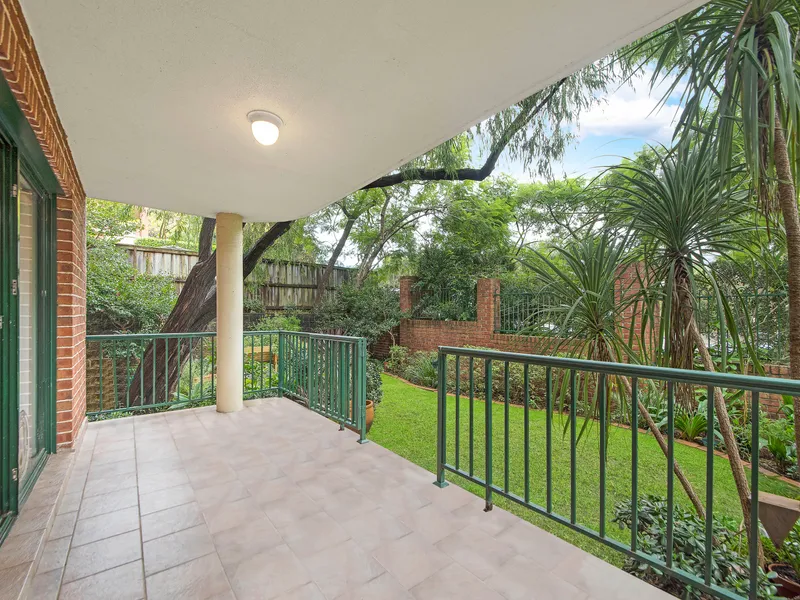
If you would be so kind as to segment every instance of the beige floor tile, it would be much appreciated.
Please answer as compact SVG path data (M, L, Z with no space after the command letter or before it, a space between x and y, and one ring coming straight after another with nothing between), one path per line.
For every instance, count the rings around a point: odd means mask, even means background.
M497 536L510 527L520 521L519 517L500 508L495 506L491 511L484 512L485 504L484 500L474 497L471 501L463 506L453 511L454 515L463 520L470 525L475 525L491 536Z
M268 462L264 462L260 464L244 465L238 468L234 467L239 481L246 485L263 481L269 481L286 476L278 466Z
M62 585L59 600L139 600L145 597L142 561L135 561L96 574L85 578Z
M484 580L495 574L507 561L515 555L514 549L507 545L501 543L474 525L458 531L446 537L436 544L437 548L448 555L478 578Z
M76 511L60 514L55 517L48 538L51 540L70 536L73 534L78 514L77 509Z
M487 580L486 584L509 600L547 600L551 599L568 600L583 600L587 599L587 594L570 583L543 569L536 562L524 557L516 556L511 559L493 576Z
M66 537L48 541L45 545L37 567L37 573L45 573L54 570L60 570L64 568L70 547L70 539Z
M350 589L361 585L383 574L385 570L368 552L362 549L353 540L349 540L336 546L335 551L326 549L303 560L304 565L312 579L327 598L335 598Z
M186 484L189 484L189 479L185 470L181 468L172 470L148 475L139 475L138 482L139 491L140 495L149 493Z
M127 508L77 521L72 541L74 547L89 543L139 529L139 512L136 506Z
M42 532L30 532L30 533L9 537L5 540L0 548L0 569L5 569L33 561L38 551L40 545L44 544L44 537Z
M232 592L219 559L214 553L205 556L155 574L146 578L147 600L206 600L217 596L222 597Z
M459 530L464 528L465 524L463 520L459 519L449 512L440 509L430 504L419 509L404 514L399 517L401 521L431 544L435 544L444 538Z
M129 488L135 488L137 484L137 476L134 472L123 475L113 475L103 478L88 479L84 489L84 498L105 494Z
M282 538L269 520L265 516L257 521L251 522L219 532L212 537L221 561L226 570L230 574L231 570L249 556L259 554L284 543Z
M195 496L200 507L204 510L223 504L231 503L250 496L247 488L241 481L235 480L216 485L205 487L195 492Z
M322 507L301 491L298 491L293 493L287 494L269 502L261 504L261 508L277 528L280 530L284 527L320 512Z
M69 582L137 560L141 559L141 545L139 531L133 531L78 547L74 547L70 550L65 569L64 582Z
M568 556L574 553L575 547L555 536L524 521L520 521L504 531L495 538L500 542L513 548L515 552L531 559L544 569L549 570L555 567Z
M290 524L280 531L284 540L299 557L304 559L310 555L329 548L339 545L349 539L344 529L331 517L323 512L321 512Z
M410 590L416 600L504 600L501 595L487 586L471 573L459 565L452 564L435 573Z
M12 528L8 535L9 538L20 535L36 531L40 531L46 528L51 517L55 511L54 505L50 504L48 505L33 507L23 507Z
M5 598L14 599L18 598L22 590L25 581L31 567L31 563L25 562L8 568L0 569L0 598L7 599Z
M203 515L196 501L145 515L141 518L142 534L142 540L146 542L153 539L192 527L203 524Z
M80 507L82 496L82 492L76 492L72 493L65 493L62 497L57 510L58 515L70 512L76 512Z
M79 520L105 514L133 506L138 506L138 494L136 488L130 488L124 490L87 498L81 502L78 516Z
M400 520L379 507L372 511L361 514L343 522L342 526L351 538L359 544L359 546L367 550L372 550L383 544L393 541L411 533L411 529Z
M299 587L291 591L276 596L274 600L326 600L326 598L316 585L312 581Z
M238 600L270 600L309 582L310 578L300 561L286 545L281 545L259 554L250 557L241 562L231 571L230 578L231 585Z
M56 600L59 593L63 569L57 569L45 572L37 572L32 582L30 597L34 600Z
M551 572L569 582L588 594L594 600L635 600L666 599L671 597L666 593L595 557L576 549L575 553L567 557Z
M145 571L146 575L151 575L157 572L168 569L183 563L206 555L215 551L215 547L210 534L205 524L203 524L145 542L143 548Z
M377 508L377 504L352 487L339 492L325 497L321 503L327 513L340 523L362 514L367 513Z
M335 600L413 600L413 596L389 573L385 573L365 584L349 590L336 598Z
M373 555L406 589L410 589L434 573L452 563L452 559L429 543L417 533L413 533L380 547L374 551Z
M248 497L232 502L218 505L203 511L204 516L209 529L212 534L262 519L265 514L253 499Z
M184 484L148 493L140 493L139 500L139 509L141 515L145 515L159 511L190 503L196 500L195 492L189 484Z

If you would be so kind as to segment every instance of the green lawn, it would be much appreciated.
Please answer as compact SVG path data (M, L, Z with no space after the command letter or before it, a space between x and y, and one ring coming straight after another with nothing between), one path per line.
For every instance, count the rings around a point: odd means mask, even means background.
M384 401L376 408L375 421L368 438L432 472L436 463L437 393L414 387L389 375L383 374ZM631 484L631 431L612 426L609 437L607 472L607 533L611 536L627 542L629 534L610 521L617 501L629 500ZM598 427L594 423L579 444L577 451L577 521L596 530L599 524L599 444ZM612 563L621 564L622 556L607 547L517 504L495 496L495 504ZM561 515L569 516L570 488L569 436L562 436L564 423L560 415L555 415L553 430L553 509ZM639 494L651 493L666 496L666 459L652 436L639 433L638 438L639 455L638 460ZM545 505L545 412L533 409L529 414L530 437L530 501ZM509 409L509 491L523 497L524 491L523 407L511 405ZM741 512L728 461L716 456L714 463L714 514L741 519ZM702 499L705 493L706 471L706 452L676 443L675 456ZM493 481L502 487L504 479L504 406L496 402L493 406ZM476 399L474 407L474 473L480 477L484 477L484 427L485 403ZM469 402L462 398L460 409L460 462L462 470L468 468L469 446ZM760 490L800 499L800 488L761 474ZM448 464L455 463L455 400L449 396L447 426ZM447 479L482 497L484 489L448 472ZM676 478L675 483L675 501L690 509L689 501Z

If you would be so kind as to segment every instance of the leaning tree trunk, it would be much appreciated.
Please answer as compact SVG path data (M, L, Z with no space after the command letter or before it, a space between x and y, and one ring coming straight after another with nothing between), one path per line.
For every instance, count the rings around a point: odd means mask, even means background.
M191 270L175 305L162 328L162 333L204 332L216 315L216 254L210 251L215 223L215 219L204 219L200 235L199 260ZM178 376L190 355L190 347L197 347L197 341L188 344L186 339L179 345L171 340L167 349L163 341L149 344L145 350L130 385L130 397L133 405L146 405L168 401L178 383ZM266 250L289 229L293 221L277 222L256 241L243 257L243 277L247 277L253 270Z
M777 196L784 223L787 250L788 266L789 332L790 376L794 379L800 379L800 217L798 213L797 198L785 135L779 118L780 112L775 120L774 143L775 165L778 182ZM800 448L800 398L794 397L795 416L795 439L798 450Z
M351 231L355 223L355 218L348 217L345 226L337 244L329 260L323 273L319 278L317 283L316 296L314 300L314 305L319 305L324 298L328 283L333 272L337 261L349 237Z
M757 522L755 526L755 540L751 539L751 496L744 467L728 413L725 399L720 388L715 386L714 399L714 405L730 466L741 505L745 527L750 543L757 542L759 563L764 565L764 556ZM716 371L709 351L693 317L690 324L690 334L696 345L706 371L712 372ZM713 446L706 451L713 453ZM752 451L758 452L757 445ZM713 429L713 423L708 425Z

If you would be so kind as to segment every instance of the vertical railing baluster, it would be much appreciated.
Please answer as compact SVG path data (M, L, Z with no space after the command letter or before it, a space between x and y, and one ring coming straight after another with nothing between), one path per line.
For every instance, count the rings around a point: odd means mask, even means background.
M509 490L509 470L510 462L509 458L510 448L509 421L509 406L510 384L510 365L509 361L505 361L504 368L504 490L507 494Z
M546 427L546 508L548 513L552 512L552 425L553 409L552 386L552 368L548 366L546 369L545 383Z
M668 438L667 475L667 519L666 542L666 563L667 567L672 568L673 557L674 503L674 383L670 380L667 384L667 434Z
M189 351L188 349L189 375L189 384L188 397L190 403L192 400L193 376L193 363L194 337L188 337Z
M103 368L104 364L103 353L103 343L101 340L99 343L99 409L102 413L103 409Z
M711 585L712 581L713 551L713 496L715 432L714 423L714 398L715 390L714 386L707 386L707 403L706 455L706 509L705 532L705 543L706 559L704 572L706 585Z
M758 590L759 555L758 549L759 535L759 457L759 436L760 400L758 391L752 391L751 396L751 446L752 450L751 455L751 492L749 544L749 561L750 583L749 587L751 600L757 600Z
M493 448L492 443L492 359L485 359L485 432L485 511L490 511L493 505L492 498L492 477L493 465L492 452Z
M125 394L126 400L126 408L130 408L130 386L132 379L130 372L130 344L124 344L126 357L125 380L125 386L126 390Z
M469 472L470 476L474 476L474 358L470 356L469 363Z
M457 471L460 466L460 356L456 354L455 359L455 467Z
M204 336L201 336L197 339L199 340L200 362L200 396L199 400L205 400L204 379Z
M599 442L600 450L600 479L599 484L600 490L599 509L600 513L599 530L599 534L601 538L605 537L606 527L606 452L607 433L606 376L604 373L598 374L597 391L599 404L600 430L600 438Z
M338 348L339 352L337 374L339 386L340 414L340 430L344 430L346 410L346 402L344 384L344 379L342 371L344 360L344 347L342 343L338 342Z
M526 363L523 368L524 406L524 473L524 498L526 503L530 503L530 451L529 418L530 407L529 406L529 365Z
M283 396L284 378L284 362L285 358L284 343L284 336L283 332L279 332L278 335L278 396Z
M439 487L444 487L447 485L445 479L446 445L446 402L447 390L446 386L447 376L446 372L447 364L447 355L439 349L437 360L437 394L438 398L437 409L437 476L435 484Z
M177 350L176 348L177 356L177 371L178 369L177 378L177 386L176 384L178 400L180 398L180 386L182 375L182 353L181 349L182 343L182 338L179 336L177 339Z
M114 396L114 408L120 408L119 388L118 384L117 363L117 345L116 341L112 341L112 356L113 374Z
M577 387L576 384L576 372L573 368L570 372L570 476L570 523L576 524L576 514L577 510L576 503L577 496L576 473L576 466L577 460L576 451L577 441L576 418Z
M638 377L633 377L631 381L631 442L632 446L631 471L631 543L631 551L637 551L638 541L637 535L638 531Z
M165 356L164 360L165 376L165 394L164 403L169 402L169 378L170 380L169 371L169 339L168 337L164 339L165 345ZM212 383L212 389L213 387L213 381Z

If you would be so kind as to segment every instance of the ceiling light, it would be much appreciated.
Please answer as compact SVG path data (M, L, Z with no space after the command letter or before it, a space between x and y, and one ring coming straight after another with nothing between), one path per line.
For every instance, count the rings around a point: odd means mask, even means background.
M261 144L266 146L273 145L279 138L280 128L283 124L281 118L271 112L260 110L255 110L248 113L247 117L251 124L252 132L256 140Z

